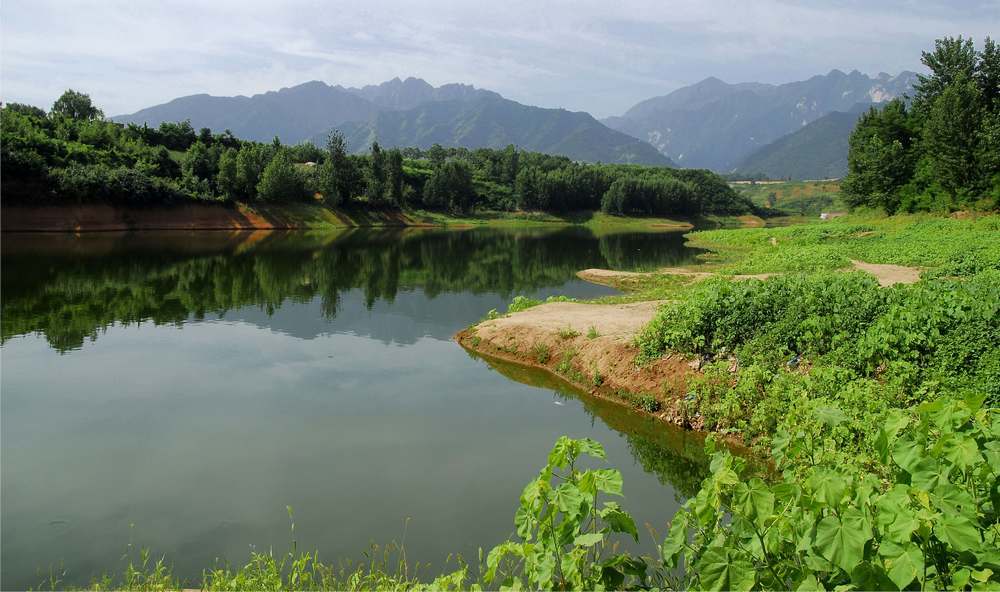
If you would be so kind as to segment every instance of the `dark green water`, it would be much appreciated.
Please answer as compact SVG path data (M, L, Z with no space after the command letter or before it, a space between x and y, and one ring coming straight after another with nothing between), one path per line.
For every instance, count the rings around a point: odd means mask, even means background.
M582 230L353 231L338 235L191 233L124 235L9 235L3 237L0 408L2 451L2 588L38 587L53 567L67 584L83 584L96 574L121 571L128 543L166 556L179 575L193 579L217 560L243 563L251 550L286 549L291 537L286 505L294 509L298 547L319 550L322 559L359 558L370 542L387 543L404 537L409 558L439 569L449 552L470 557L512 535L516 499L560 434L595 438L606 446L610 463L625 474L625 508L659 531L705 472L700 437L658 425L616 406L579 398L546 375L488 363L466 353L450 337L494 308L502 310L514 295L596 297L613 291L576 280L574 272L589 267L640 269L690 262L695 254L677 233L611 235L599 239Z

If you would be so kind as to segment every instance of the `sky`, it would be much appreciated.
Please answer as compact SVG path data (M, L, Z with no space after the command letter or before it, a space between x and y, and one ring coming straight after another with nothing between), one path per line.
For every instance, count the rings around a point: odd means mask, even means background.
M1000 36L1000 1L828 0L780 1L776 0L494 1L286 1L4 0L0 11L0 94L4 101L25 102L48 108L66 87L85 92L109 115L123 114L189 94L250 95L314 80L347 86L374 84L396 77L418 76L435 85L458 81L493 90L525 104L587 111L599 117L621 114L638 101L714 76L729 82L790 82L837 69L864 73L922 71L919 54L944 35L972 36L978 45L986 35Z

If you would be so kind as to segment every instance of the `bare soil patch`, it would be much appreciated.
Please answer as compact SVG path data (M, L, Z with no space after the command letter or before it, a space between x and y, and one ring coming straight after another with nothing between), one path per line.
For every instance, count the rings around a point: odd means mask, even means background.
M851 262L854 269L866 272L875 276L882 287L887 287L898 283L907 284L912 284L919 281L922 268L885 264L872 264L856 260L852 260Z
M638 349L633 343L634 337L653 317L662 302L649 301L622 305L600 305L565 302L546 303L508 316L486 321L455 336L460 344L478 354L545 369L574 386L596 396L634 407L634 395L630 402L628 394L653 398L658 402L657 409L644 411L663 420L689 426L680 403L686 390L687 379L697 371L682 356L668 356L641 367L635 365Z

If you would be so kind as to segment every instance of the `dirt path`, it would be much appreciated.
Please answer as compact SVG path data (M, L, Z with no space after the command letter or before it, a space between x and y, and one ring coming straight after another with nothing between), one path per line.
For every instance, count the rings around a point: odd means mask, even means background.
M662 302L648 301L621 305L603 305L562 302L547 303L516 313L484 322L455 336L463 346L480 354L546 370L590 394L636 408L669 422L700 427L686 420L678 404L686 390L687 378L696 372L682 356L668 356L640 368L634 363L639 349L633 344L634 338L655 315Z
M918 282L923 269L919 268L887 264L873 264L855 260L850 260L854 269L874 275L881 286L886 287L899 283L908 284L912 284Z
M595 268L579 271L576 275L581 279L594 283L616 287L645 278L657 275L671 275L687 277L698 280L720 275L714 272L702 272L679 268L663 268L653 272L635 272L619 271ZM741 274L726 276L736 280L756 279L761 280L780 274L768 273L760 274Z

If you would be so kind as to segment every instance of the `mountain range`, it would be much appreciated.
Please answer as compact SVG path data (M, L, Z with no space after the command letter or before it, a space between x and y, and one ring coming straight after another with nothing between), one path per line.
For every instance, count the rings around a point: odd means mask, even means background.
M834 71L802 81L778 85L749 82L732 84L713 78L640 102L620 116L599 121L587 113L530 106L504 98L499 93L463 84L434 86L418 78L397 79L356 89L315 81L251 96L218 97L205 94L185 96L113 120L155 126L162 122L189 119L195 128L228 129L241 138L267 142L276 135L285 143L311 141L321 145L330 129L342 130L352 151L365 151L375 139L385 146L428 146L501 147L512 143L523 149L564 155L576 160L706 168L721 172L767 173L775 177L809 178L838 176L846 170L846 142L854 123L849 114L910 92L917 75L912 72L871 77L861 73Z
M868 105L893 99L909 92L916 80L916 74L907 70L894 77L884 73L871 77L856 71L846 74L837 69L827 74L815 76L807 80L778 85L755 83L730 84L713 77L664 95L640 102L620 116L602 120L610 127L647 141L681 166L731 172L753 152L833 111L848 111L858 104Z
M673 166L670 160L647 143L605 126L587 113L527 106L504 98L494 92L461 84L448 84L436 87L418 78L394 79L381 84L355 88L332 86L316 81L252 96L219 97L202 94L183 97L127 115L113 117L116 122L155 125L165 122L189 119L194 128L228 129L238 137L266 142L276 136L286 143L310 141L322 146L329 131L335 127L344 132L351 150L358 152L367 150L375 139L385 146L414 146L427 148L437 142L445 146L498 147L514 144L523 149L567 156L576 160Z
M528 150L567 156L576 160L596 162L631 163L672 166L672 162L649 144L626 134L608 128L587 113L527 106L498 96L464 101L428 102L414 109L403 111L383 111L366 121L347 123L338 128L345 134L350 150L365 151L375 139L382 145L428 148L436 143L449 147L488 147L499 148L512 144ZM323 134L313 138L314 143L322 145Z

